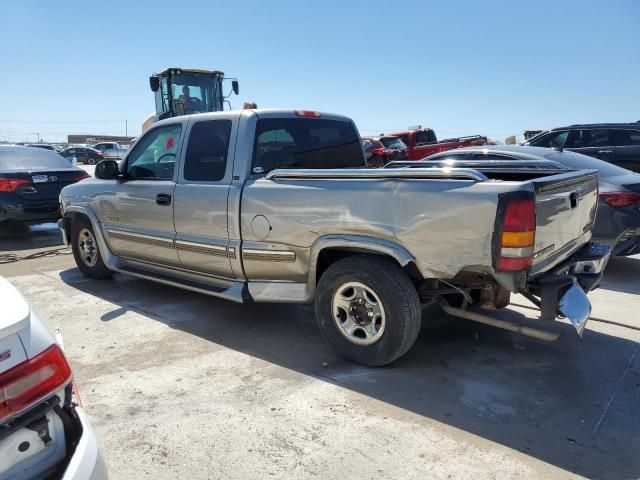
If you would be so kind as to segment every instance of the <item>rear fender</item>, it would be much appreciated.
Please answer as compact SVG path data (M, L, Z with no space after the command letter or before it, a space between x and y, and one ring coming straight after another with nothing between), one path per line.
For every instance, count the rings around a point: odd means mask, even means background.
M406 267L410 264L416 265L415 258L407 249L400 245L391 241L377 238L359 235L327 235L319 238L312 244L309 261L309 273L307 287L312 299L315 294L317 269L319 256L322 251L328 249L337 249L359 253L368 253L379 254L391 257L402 267ZM419 272L423 277L423 273Z

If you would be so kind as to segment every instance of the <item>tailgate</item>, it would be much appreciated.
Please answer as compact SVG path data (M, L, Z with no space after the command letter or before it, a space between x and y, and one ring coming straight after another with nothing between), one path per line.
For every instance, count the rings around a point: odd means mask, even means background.
M571 254L589 240L596 213L598 200L598 191L597 170L581 170L573 172L550 176L532 180L536 201L536 229L533 264L529 275L533 275L548 270Z

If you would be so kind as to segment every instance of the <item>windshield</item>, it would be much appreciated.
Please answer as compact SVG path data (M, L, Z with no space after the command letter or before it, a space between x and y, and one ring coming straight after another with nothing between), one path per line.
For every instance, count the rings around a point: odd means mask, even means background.
M598 170L602 177L608 177L628 174L633 172L595 158L585 155L568 151L553 151L545 156L545 158L556 161L569 167L575 169L594 169Z
M383 144L385 148L390 149L406 149L407 147L399 138L393 137L388 137L384 138L380 138L381 143Z
M193 113L209 112L222 110L222 94L219 79L211 74L201 73L184 73L172 74L172 95L175 113L179 115Z
M27 148L8 147L0 150L0 170L7 171L16 170L53 169L68 169L71 167L68 160L56 153L48 150L39 149L27 147Z

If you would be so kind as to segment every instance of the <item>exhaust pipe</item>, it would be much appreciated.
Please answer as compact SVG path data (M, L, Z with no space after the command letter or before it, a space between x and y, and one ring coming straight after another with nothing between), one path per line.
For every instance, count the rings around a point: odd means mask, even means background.
M558 339L560 334L534 328L503 320L497 319L478 313L450 306L445 300L440 299L439 304L445 313L458 317L503 329L548 342L552 342Z

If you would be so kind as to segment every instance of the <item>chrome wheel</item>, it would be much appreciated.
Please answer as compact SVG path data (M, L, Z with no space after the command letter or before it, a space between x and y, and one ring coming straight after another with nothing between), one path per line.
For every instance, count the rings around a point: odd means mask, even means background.
M370 287L358 282L349 282L342 285L335 291L332 301L332 314L336 325L341 334L348 340L357 345L370 345L381 339L385 329L386 319L383 305L378 296Z
M96 241L93 233L88 228L82 228L79 233L77 243L79 256L87 267L93 267L96 265L98 258L98 251Z

